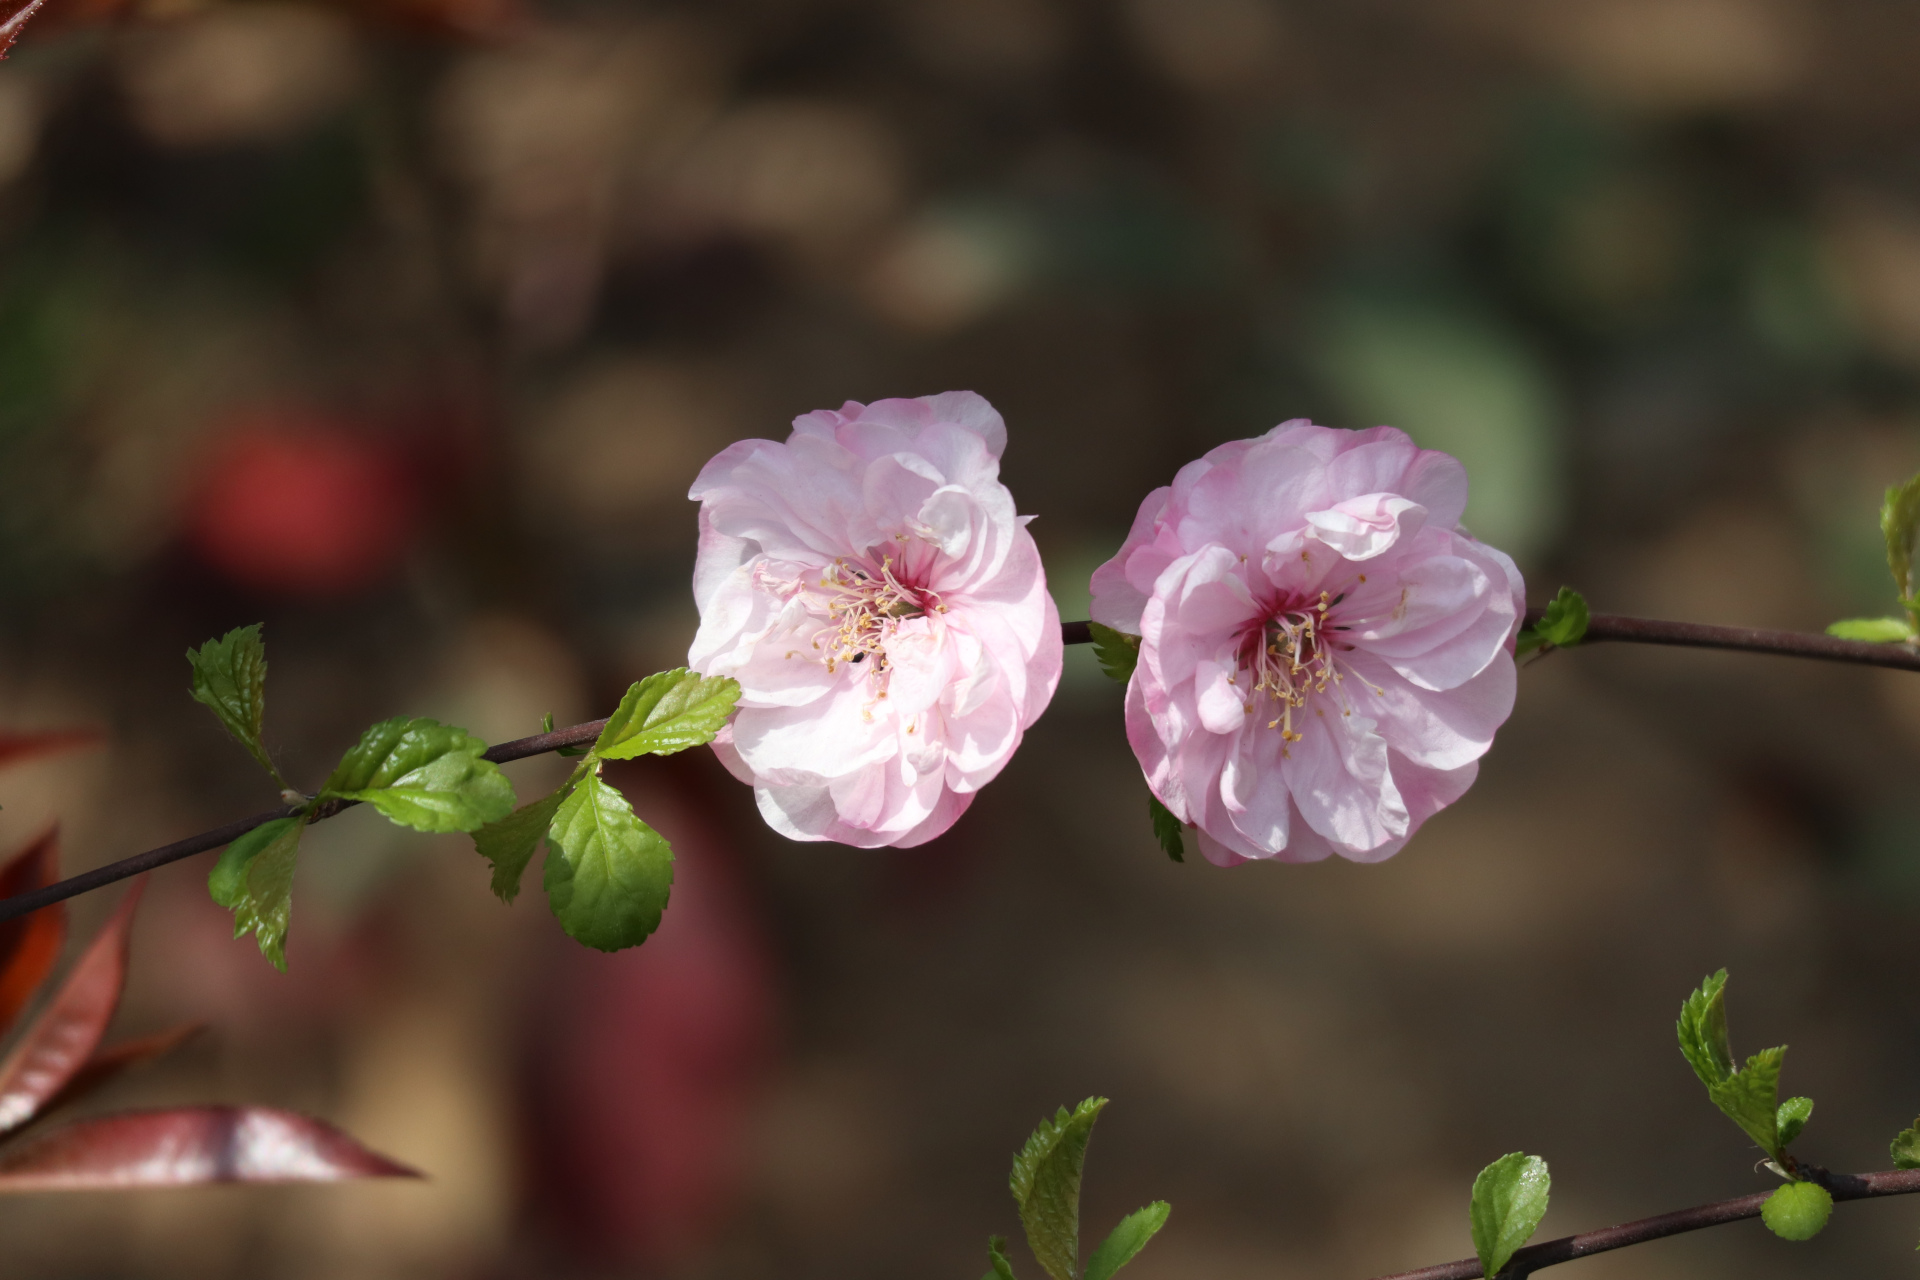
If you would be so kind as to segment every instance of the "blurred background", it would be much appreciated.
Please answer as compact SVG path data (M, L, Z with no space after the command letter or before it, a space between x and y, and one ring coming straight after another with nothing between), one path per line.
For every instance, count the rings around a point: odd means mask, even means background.
M1473 530L1521 560L1537 604L1571 581L1601 610L1803 629L1892 604L1875 525L1879 490L1920 465L1920 18L1894 0L1355 0L766 0L601 4L556 0L51 0L0 75L0 728L102 727L104 747L0 773L0 848L59 821L71 872L267 807L272 790L187 693L186 646L263 619L272 662L267 733L294 780L312 786L365 723L401 711L447 717L493 742L604 714L631 679L682 661L692 633L693 475L719 447L844 400L978 389L1012 424L1004 474L1042 546L1063 616L1084 617L1087 573L1116 548L1141 497L1204 449L1298 415L1349 427L1391 421L1470 466ZM1154 1197L1176 1210L1130 1279L1359 1277L1468 1255L1467 1186L1487 1160L1523 1148L1553 1165L1552 1235L1768 1186L1673 1048L1672 1016L1701 975L1728 964L1736 1051L1790 1042L1786 1088L1820 1100L1801 1154L1836 1169L1885 1168L1885 1142L1920 1110L1920 1024L1910 923L1920 900L1920 677L1745 656L1598 647L1537 662L1474 791L1384 866L1174 866L1156 849L1112 686L1080 650L1029 745L948 837L900 854L781 842L706 752L618 768L617 779L679 850L679 884L656 940L611 958L569 944L534 893L502 908L467 840L409 837L362 809L311 832L284 977L205 898L205 858L157 873L142 916L123 1034L204 1018L212 1033L100 1104L221 1101L300 1106L433 1175L427 1184L15 1198L0 1204L7 1273L25 1277L976 1277L989 1232L1018 1234L1006 1164L1039 1115L1096 1091L1114 1098L1093 1148L1087 1234ZM1920 1201L1846 1207L1818 1241L1787 1246L1751 1223L1574 1265L1597 1280L1905 1273L1920 1229ZM511 767L524 795L555 780L547 759ZM79 905L83 938L115 894Z

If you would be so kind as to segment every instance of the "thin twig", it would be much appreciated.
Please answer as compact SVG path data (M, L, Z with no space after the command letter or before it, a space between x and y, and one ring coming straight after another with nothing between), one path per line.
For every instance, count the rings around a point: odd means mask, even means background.
M1920 651L1904 643L1880 643L1839 639L1828 635L1648 619L1615 615L1592 615L1582 644L1611 641L1753 652L1920 671ZM1528 623L1538 621L1544 610L1528 610Z
M1770 1192L1760 1192L1531 1245L1516 1252L1499 1280L1520 1280L1536 1271L1571 1260L1692 1231L1759 1216ZM1813 1174L1839 1202L1920 1192L1920 1170L1892 1170L1855 1175ZM1381 1277L1377 1280L1477 1280L1483 1273L1477 1257Z
M1583 643L1610 641L1712 648L1802 657L1920 671L1920 652L1906 645L1848 641L1822 635L1653 620L1611 615L1593 615ZM291 815L296 809L287 805L115 862L32 892L0 899L0 923L195 854L221 847L265 822ZM501 763L593 741L606 721L600 720L498 745L485 753L488 760ZM1091 643L1090 624L1084 621L1062 623L1062 638L1066 644ZM329 803L314 813L315 821L330 817L348 805ZM1537 621L1544 611L1529 610L1527 621Z

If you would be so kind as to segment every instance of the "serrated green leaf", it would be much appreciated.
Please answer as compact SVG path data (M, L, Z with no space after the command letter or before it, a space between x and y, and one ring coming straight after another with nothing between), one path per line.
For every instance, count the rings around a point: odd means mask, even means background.
M994 1236L989 1239L990 1270L981 1280L1015 1280L1011 1265L1005 1253L1006 1241L1003 1237Z
M1153 1236L1163 1227L1170 1213L1170 1205L1163 1201L1156 1201L1123 1219L1088 1259L1082 1280L1109 1280L1120 1268L1133 1259Z
M1780 1153L1778 1084L1786 1046L1779 1046L1751 1056L1744 1067L1720 1083L1708 1087L1712 1101L1769 1155L1777 1159Z
M229 844L209 876L209 892L215 901L233 911L236 940L253 931L260 950L278 968L285 971L284 940L290 924L291 892L300 836L307 820L303 814L262 824Z
M671 892L673 855L667 841L635 816L624 795L604 782L596 770L587 772L560 805L547 831L550 851L544 865L544 884L552 910L570 937L599 950L612 951L640 944L656 929Z
M1150 816L1156 840L1173 861L1184 863L1184 824L1155 796L1149 794Z
M1797 1096L1782 1102L1777 1110L1777 1139L1780 1149L1784 1150L1799 1136L1813 1112L1814 1104L1812 1098Z
M493 864L491 889L504 903L511 904L518 894L524 871L562 803L571 792L580 775L577 771L574 777L546 797L517 809L507 817L482 827L472 834L476 850Z
M401 716L373 725L344 757L324 785L320 795L369 802L397 824L425 832L471 831L509 816L515 805L511 784L495 764L482 758L486 744L459 728L428 719Z
M1890 1144L1890 1154L1896 1167L1902 1169L1913 1169L1920 1168L1920 1119L1916 1119L1913 1125L1899 1133Z
M1130 635L1096 622L1088 623L1095 655L1103 671L1111 678L1124 684L1129 682L1138 661L1140 637Z
M1811 1182L1797 1181L1777 1188L1762 1205L1761 1216L1764 1223L1774 1234L1786 1240L1798 1242L1810 1239L1823 1229L1831 1215L1833 1203L1830 1193L1823 1187Z
M1583 595L1564 585L1554 599L1549 601L1540 620L1522 630L1516 642L1517 657L1545 647L1569 648L1582 642L1591 618Z
M1894 643L1915 639L1912 621L1907 619L1885 618L1861 618L1837 621L1826 628L1826 634L1844 639L1880 643Z
M1889 569L1895 582L1897 597L1905 604L1913 599L1912 565L1920 538L1920 473L1901 484L1890 487L1886 492L1881 514L1881 525L1886 544Z
M233 738L253 756L283 790L287 785L268 755L262 739L264 712L264 687L267 669L260 623L231 630L225 635L186 653L192 671L191 696L211 710Z
M1544 1159L1515 1151L1489 1164L1475 1179L1471 1193L1470 1216L1472 1238L1486 1278L1496 1277L1511 1259L1514 1253L1530 1239L1549 1206L1550 1172Z
M1703 1083L1710 1089L1727 1079L1734 1071L1724 1006L1724 991L1728 972L1723 968L1705 980L1684 1002L1676 1028L1681 1051Z
M604 760L630 759L644 754L669 754L711 741L730 715L741 691L738 682L728 677L706 677L682 668L656 674L632 685L602 731L593 751Z
M1031 1252L1054 1280L1074 1280L1077 1269L1080 1188L1086 1147L1094 1124L1108 1099L1092 1096L1069 1113L1063 1106L1052 1120L1042 1120L1013 1164L1009 1187L1017 1203Z

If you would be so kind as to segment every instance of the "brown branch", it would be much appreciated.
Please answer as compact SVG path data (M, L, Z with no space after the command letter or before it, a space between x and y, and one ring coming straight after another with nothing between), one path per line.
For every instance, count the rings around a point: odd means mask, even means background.
M1770 1192L1762 1192L1663 1214L1607 1228L1530 1245L1516 1252L1499 1280L1520 1280L1536 1271L1571 1260L1692 1231L1759 1216ZM1920 1192L1920 1170L1893 1170L1854 1175L1838 1175L1809 1170L1814 1179L1826 1186L1836 1201L1867 1199ZM1477 1280L1483 1273L1477 1257L1377 1278L1381 1280Z
M1593 615L1583 643L1614 641L1747 651L1873 665L1920 671L1920 651L1905 645L1848 641L1822 635L1662 621L1610 615ZM104 866L35 891L0 900L0 923L192 855L221 847L259 825L297 812L294 806L283 806ZM501 763L593 741L606 721L600 720L498 745L485 753L487 759ZM1089 622L1063 622L1061 635L1066 644L1091 643ZM333 802L315 811L315 821L330 817L348 805ZM1527 621L1537 621L1543 610L1528 610Z
M1592 615L1582 644L1611 641L1763 653L1920 671L1920 651L1906 644L1844 640L1828 635L1626 617L1622 615ZM1529 623L1537 622L1545 611L1531 608L1526 615Z

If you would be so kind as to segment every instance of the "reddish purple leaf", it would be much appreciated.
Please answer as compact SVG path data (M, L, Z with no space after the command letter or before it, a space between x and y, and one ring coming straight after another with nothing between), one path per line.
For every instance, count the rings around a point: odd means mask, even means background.
M371 1151L330 1125L292 1112L263 1108L213 1106L123 1113L71 1123L23 1140L0 1155L0 1192L109 1189L200 1185L212 1183L328 1182L373 1177L421 1177L418 1172Z
M25 24L41 6L44 0L29 0L24 4L6 6L7 17L0 24L0 59L4 59L18 37Z
M128 936L143 884L137 881L113 916L88 947L53 998L25 1030L15 1048L0 1065L0 1132L15 1129L29 1120L76 1075L98 1045L115 1010L126 976Z
M0 766L35 757L99 743L104 735L98 730L80 729L24 733L0 732ZM9 28L16 35L21 24L38 5L29 5L0 25L0 37L9 48L14 37L6 34ZM4 56L4 48L0 48L0 56Z
M52 970L65 940L66 908L62 903L0 924L0 1036L4 1035ZM59 877L57 831L51 829L0 869L0 897L11 896L47 886Z
M204 1031L205 1024L193 1023L117 1044L94 1054L40 1110L44 1112L73 1103L111 1082L127 1071L172 1051Z

